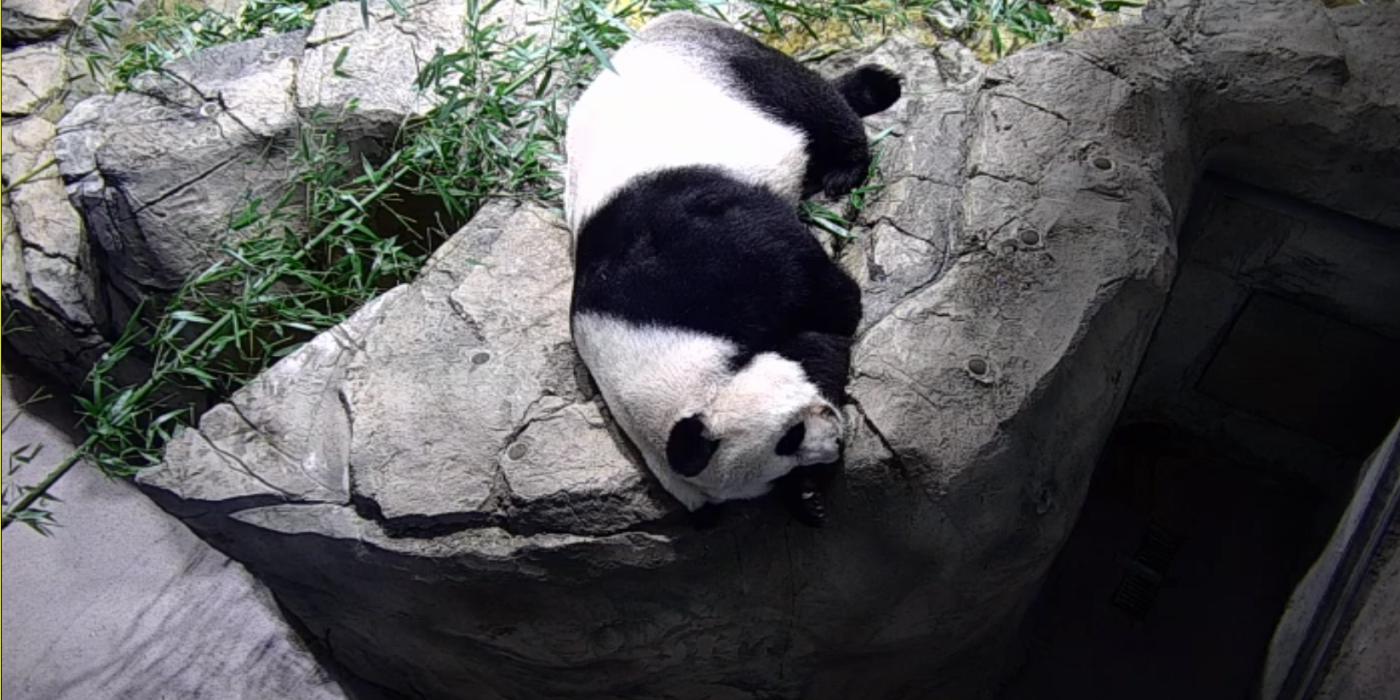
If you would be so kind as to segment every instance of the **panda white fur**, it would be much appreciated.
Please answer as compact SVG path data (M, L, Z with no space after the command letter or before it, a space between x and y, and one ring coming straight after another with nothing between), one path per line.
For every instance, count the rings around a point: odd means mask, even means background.
M798 199L819 190L842 195L863 181L871 159L861 117L888 108L900 95L899 77L876 67L861 67L829 83L795 61L720 23L675 12L653 20L611 58L611 65L583 93L571 111L567 129L566 215L575 235L575 278L571 316L574 342L610 410L666 490L692 511L725 501L758 497L816 466L838 461L845 428L840 410L849 368L849 348L860 314L859 287L828 258L797 217ZM804 521L815 524L824 514L806 475L800 485L787 490Z

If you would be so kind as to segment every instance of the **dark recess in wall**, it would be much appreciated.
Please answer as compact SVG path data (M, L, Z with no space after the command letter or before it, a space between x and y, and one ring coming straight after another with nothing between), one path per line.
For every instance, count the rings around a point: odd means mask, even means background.
M1200 184L1181 240L1181 269L1116 430L1102 456L1083 510L1026 623L1026 662L1003 690L1005 700L1098 697L1171 698L1244 698L1254 690L1274 627L1294 586L1320 552L1352 494L1361 462L1383 440L1400 410L1400 233L1216 176L1207 176Z

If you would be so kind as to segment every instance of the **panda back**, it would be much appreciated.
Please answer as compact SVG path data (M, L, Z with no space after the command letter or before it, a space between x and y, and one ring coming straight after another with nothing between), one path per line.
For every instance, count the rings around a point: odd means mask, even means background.
M577 101L570 114L566 142L568 160L566 214L574 232L635 177L668 169L695 166L715 167L744 183L763 186L794 204L800 195L807 160L806 139L800 129L776 119L746 98L729 78L722 48L673 31L663 17L616 53L611 60L614 71L604 70Z

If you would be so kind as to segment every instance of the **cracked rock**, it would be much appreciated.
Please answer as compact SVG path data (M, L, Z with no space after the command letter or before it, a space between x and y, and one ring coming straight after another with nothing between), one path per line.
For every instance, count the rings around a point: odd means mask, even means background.
M343 2L331 5L319 12L307 38L307 48L297 76L297 106L304 118L320 112L340 115L337 132L357 138L388 139L410 117L424 115L439 102L434 92L418 87L419 74L438 51L449 54L462 49L466 39L467 4L456 0L423 0L402 3L407 13L401 17L385 0L372 0L368 6L372 24L365 30L359 4ZM497 35L503 42L521 34L547 31L541 21L550 17L543 5L500 2L482 13L479 26L499 25Z
M664 494L656 490L645 471L638 470L627 454L619 450L616 435L611 433L597 403L570 404L544 417L530 422L504 451L501 470L512 501L510 517L523 530L548 530L565 521L572 531L589 534L615 533L640 524L661 519L666 513L667 505Z
M300 32L211 49L169 65L163 73L142 75L131 92L93 97L79 104L60 121L56 149L69 196L81 213L91 236L105 254L108 292L120 296L129 307L153 294L167 294L214 259L223 245L236 242L237 234L228 225L255 201L274 202L288 186L289 154L297 125L291 90L303 38Z
M372 132L388 130L389 135L409 116L422 115L435 104L432 93L416 88L417 79L424 65L433 58L436 51L453 52L464 43L463 25L466 3L440 0L407 4L408 15L400 18L384 0L370 2L370 13L376 21L364 30L360 6L355 3L338 3L321 10L307 38L307 49L298 73L297 106L305 116L317 110L342 111L353 99L358 105L349 117L357 123L345 125L346 130Z
M3 130L4 170L10 178L28 177L8 193L9 207L25 251L23 260L31 292L46 305L48 311L76 326L90 329L96 326L99 318L92 259L77 214L68 203L57 170L53 164L54 155L52 141L56 132L53 124L36 117L5 125Z
M345 668L395 692L430 698L971 698L991 695L1020 619L1078 514L1098 452L1116 419L1173 279L1177 235L1198 177L1208 167L1388 226L1400 225L1400 104L1392 77L1400 67L1400 23L1392 6L1325 7L1292 0L1168 1L1152 6L1138 25L1085 33L981 68L961 52L902 39L836 62L881 61L911 76L906 97L871 127L892 130L882 162L888 185L839 253L864 290L865 317L854 350L846 466L829 491L827 527L806 529L769 501L730 505L716 528L697 532L649 475L568 353L569 237L555 213L529 204L492 203L438 251L417 282L397 288L275 366L170 444L165 463L137 480L169 510L260 577Z
M519 436L524 426L564 409L571 401L547 370L549 348L568 342L568 285L557 273L569 265L569 234L539 211L492 207L477 215L469 233L460 233L440 249L424 279L387 310L377 333L365 339L363 354L349 364L346 393L354 414L353 471L356 494L372 502L387 521L409 523L443 520L459 523L493 520L509 494L506 483L497 483L496 469L482 470L471 467L519 457L528 446ZM409 335L420 339L416 348L405 349L398 340ZM498 303L506 296L519 300L518 304Z
M20 44L67 34L88 19L90 1L82 0L6 0L0 13L3 23L2 35L5 45ZM104 19L111 24L118 37L135 22L138 16L142 16L150 0L123 0L106 5L103 14ZM211 0L200 5L223 11L227 5L241 0ZM90 41L90 36L81 38Z
M660 492L637 470L595 403L576 388L567 316L570 235L550 211L530 206L497 203L484 208L469 225L440 248L418 282L391 291L273 367L172 442L167 449L168 467L142 476L148 491L178 493L180 503L198 502L202 511L265 501L351 505L393 535L443 533L490 526L519 531L607 536L665 516L667 507ZM412 347L402 346L404 336L418 339Z
M36 116L3 125L3 168L6 183L14 184L6 194L3 296L5 312L14 316L6 324L6 341L11 348L37 368L56 376L80 377L105 346L97 328L106 320L98 296L94 262L77 213L68 202L53 157L54 125Z
M28 115L38 110L55 96L63 86L63 50L54 44L37 44L23 47L3 53L3 90L0 94L0 110L6 118Z
M319 336L252 381L229 402L204 413L196 429L185 430L168 444L165 457L170 468L147 474L141 482L153 491L179 487L182 513L196 503L199 509L216 508L225 503L266 502L328 503L343 506L350 502L350 444L352 419L340 395L346 371L344 363L362 351L365 334L375 325L378 312L403 292L396 290L376 298L345 323Z
M81 0L7 0L0 11L0 17L4 41L8 44L13 41L29 41L45 38L71 30L74 26L75 20L83 13L82 6L86 4Z

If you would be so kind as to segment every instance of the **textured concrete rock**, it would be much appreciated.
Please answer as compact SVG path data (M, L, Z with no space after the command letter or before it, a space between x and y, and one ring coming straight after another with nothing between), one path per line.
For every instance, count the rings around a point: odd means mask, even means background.
M167 73L142 75L128 93L98 96L80 103L60 122L56 150L69 195L105 256L110 289L131 306L153 293L170 292L188 276L204 267L230 238L229 223L254 199L275 200L287 186L288 152L297 124L291 91L304 36L294 33L210 50L167 66Z
M1400 665L1395 657L1400 646L1400 599L1400 557L1396 553L1396 545L1400 540L1400 530L1392 526L1384 550L1378 557L1368 589L1363 591L1360 606L1315 697L1321 700L1383 700L1400 695Z
M306 50L297 75L297 106L304 118L319 114L338 114L337 132L348 138L370 142L362 147L370 148L391 138L408 117L424 115L440 101L436 94L417 85L419 74L437 52L450 53L462 49L466 40L467 4L456 0L421 0L401 3L407 13L400 17L385 0L373 0L368 6L372 24L365 30L359 3L340 2L321 10L306 39ZM498 3L483 12L477 21L480 28L496 25L497 37L503 41L528 33L546 33L553 11L538 3Z
M6 46L54 38L67 34L89 19L91 3L87 0L7 0L0 11L3 22L3 40ZM141 17L146 16L149 6L157 0L120 0L102 5L101 17L119 37ZM243 0L194 0L186 4L198 7L205 7L230 14L229 9L234 5L241 5ZM99 48L94 33L72 37L91 48Z
M24 187L48 187L32 198L35 210L52 213L29 224L18 193L13 201L24 242L35 249L66 254L52 262L25 257L23 271L6 266L6 307L34 305L28 298L67 287L62 303L50 304L41 333L6 335L6 342L56 381L74 387L82 382L96 357L119 335L139 302L170 293L189 275L205 267L238 234L230 231L230 222L256 199L275 200L288 186L290 141L296 137L297 120L290 94L303 37L295 33L210 50L166 66L166 72L138 77L131 92L93 97L76 105L60 122L49 156L56 157L61 180L44 180ZM27 278L27 292L18 285Z
M556 530L573 534L610 533L661 515L664 503L617 447L585 381L577 376L567 322L569 236L547 211L497 203L480 212L469 228L439 250L420 283L381 296L334 332L324 334L255 380L231 401L206 413L198 431L172 443L167 452L170 468L151 475L147 485L167 484L185 499L216 503L255 494L273 499L350 505L382 522L392 533L510 523L512 529L545 528L580 495L611 504L586 513L565 513L569 526L553 523ZM514 308L497 303L504 295L531 302ZM418 348L401 347L404 336L418 337ZM498 462L501 469L484 471L468 467Z
M321 11L307 37L307 50L298 70L297 105L305 115L321 109L333 113L344 110L352 100L358 105L350 118L363 122L358 128L392 132L407 116L424 114L435 102L432 94L415 87L420 71L439 49L448 53L463 46L466 3L447 1L407 3L408 16L400 17L382 0L370 4L374 24L365 30L359 4L340 2Z
M54 487L53 495L63 501L54 506L60 524L48 538L21 526L5 532L3 559L6 575L3 593L4 665L3 689L13 698L88 700L96 698L294 698L298 700L344 700L347 696L297 637L268 591L235 562L214 551L127 483L107 478L88 464L80 464ZM74 447L70 408L61 399L24 410L17 404L35 389L18 385L7 375L3 383L4 441L8 450L24 444L45 448L13 477L32 484L57 465Z
M82 0L7 0L0 11L0 30L6 43L40 39L69 31L74 27L75 19L83 12L82 7L87 4Z
M4 53L1 71L3 75L3 91L0 95L0 111L6 117L24 116L34 112L58 94L63 84L63 51L57 45L42 44L23 47Z
M830 527L804 530L771 504L734 505L717 530L694 532L650 481L568 351L566 320L568 237L552 215L529 206L493 205L443 248L419 282L397 289L288 358L172 443L165 465L139 477L154 498L263 579L340 661L378 684L433 698L636 697L986 697L1005 644L1079 511L1097 453L1115 420L1171 283L1176 237L1201 170L1211 167L1391 226L1400 212L1381 192L1400 191L1400 110L1394 100L1395 7L1366 6L1335 12L1305 1L1202 3L1180 0L1153 7L1141 25L1084 34L1061 45L1025 51L983 71L960 54L891 41L880 57L919 78L883 125L896 128L882 162L889 187L840 256L865 289L865 317L854 355L852 434L844 472L832 489Z
M36 116L4 124L2 141L5 182L13 185L6 194L3 288L4 309L7 315L6 340L30 363L54 376L81 376L105 347L98 329L105 318L97 290L95 265L79 217L70 205L53 159L54 125Z
M569 269L569 236L541 211L525 210L509 215L495 207L477 219L460 244L444 249L425 281L383 310L383 319L363 342L364 353L347 363L346 401L354 408L351 471L357 497L389 525L440 527L456 523L489 522L504 503L527 519L558 506L552 500L595 494L633 506L643 501L628 489L643 490L644 479L616 453L593 404L574 405L584 397L576 379L566 313L570 288L560 271ZM625 526L618 518L644 519L655 511L612 507L589 512L570 533ZM402 362L382 362L379 358L406 356L399 339L410 334L437 351L421 353L414 349ZM500 470L482 471L462 466L500 462ZM529 302L518 306L498 303L506 295ZM405 420L416 427L411 433L402 430ZM484 261L479 267L469 268L471 260ZM602 449L583 451L583 444Z

